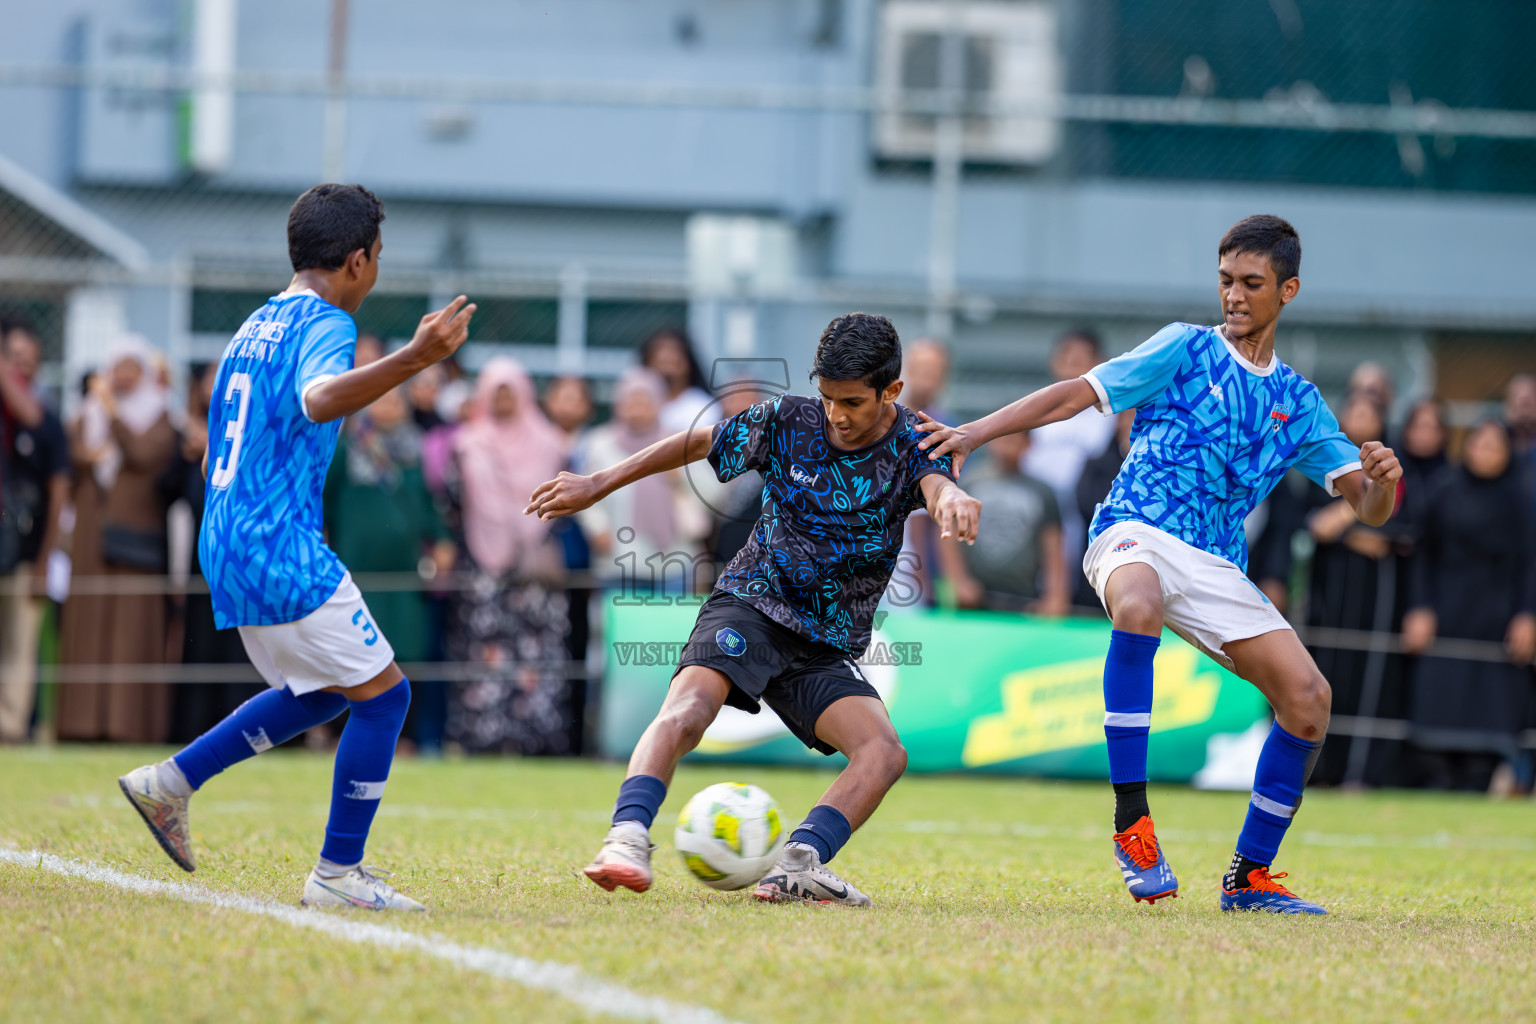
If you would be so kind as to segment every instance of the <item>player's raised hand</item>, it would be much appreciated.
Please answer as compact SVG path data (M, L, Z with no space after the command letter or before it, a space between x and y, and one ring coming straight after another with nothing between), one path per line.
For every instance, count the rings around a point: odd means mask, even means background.
M429 313L422 318L410 344L418 354L429 362L437 362L455 353L466 340L470 319L478 307L472 303L467 304L467 296L459 295L443 308Z
M947 454L952 456L954 472L957 476L973 448L970 437L961 427L946 425L919 411L919 422L916 429L928 435L917 445L920 450L928 451L930 461Z
M600 490L592 477L563 471L554 479L540 484L533 492L523 514L534 514L544 521L573 514L589 507L602 497Z
M1368 441L1360 448L1360 459L1363 472L1367 479L1382 487L1395 486L1402 476L1402 468L1393 451L1378 441Z
M957 485L950 484L939 496L932 514L941 531L941 539L953 539L974 545L979 525L982 503L968 494Z

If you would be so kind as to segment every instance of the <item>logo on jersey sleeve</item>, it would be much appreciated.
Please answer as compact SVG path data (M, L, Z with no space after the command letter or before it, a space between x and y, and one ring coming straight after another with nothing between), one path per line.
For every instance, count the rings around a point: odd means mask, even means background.
M715 638L718 646L728 655L734 657L739 657L744 653L746 644L743 636L732 628L727 627L717 631Z
M1270 414L1271 427L1273 432L1278 432L1289 420L1291 413L1291 408L1289 404L1285 403L1276 403Z

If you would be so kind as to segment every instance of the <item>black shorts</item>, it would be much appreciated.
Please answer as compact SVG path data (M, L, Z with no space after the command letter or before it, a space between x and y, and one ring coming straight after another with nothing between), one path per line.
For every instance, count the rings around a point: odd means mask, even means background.
M696 664L722 672L733 684L725 703L754 714L760 711L759 699L768 705L807 747L829 755L838 751L815 737L815 723L830 705L846 696L880 697L847 653L793 632L733 595L716 592L704 603L677 669Z

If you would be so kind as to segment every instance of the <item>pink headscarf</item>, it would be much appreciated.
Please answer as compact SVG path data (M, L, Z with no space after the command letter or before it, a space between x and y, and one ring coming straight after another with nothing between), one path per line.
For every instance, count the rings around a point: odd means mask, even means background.
M468 550L478 567L496 574L513 567L522 551L544 540L549 526L522 513L535 486L555 476L565 463L568 443L563 433L547 419L539 407L531 378L521 364L508 357L494 357L484 365L476 384L474 417L459 430L453 441L463 480L463 526ZM517 399L517 412L507 420L499 420L491 413L495 394L501 386L510 387Z

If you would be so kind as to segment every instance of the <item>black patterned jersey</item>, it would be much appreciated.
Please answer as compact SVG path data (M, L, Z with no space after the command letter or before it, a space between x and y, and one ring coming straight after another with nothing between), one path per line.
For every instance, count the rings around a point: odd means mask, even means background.
M827 419L820 399L785 395L751 407L715 426L709 461L722 482L754 469L764 477L763 512L750 537L719 578L714 590L734 595L794 632L859 657L869 645L874 612L896 566L907 515L925 505L918 481L933 472L954 479L949 456L933 461L917 445L925 435L916 429L917 414L897 404L895 424L879 440L856 450L839 449L829 440Z

